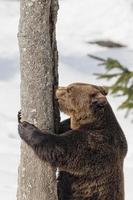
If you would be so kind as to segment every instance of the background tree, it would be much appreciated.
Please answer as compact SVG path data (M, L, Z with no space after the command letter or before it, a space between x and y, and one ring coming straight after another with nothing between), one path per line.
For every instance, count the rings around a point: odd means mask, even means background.
M56 20L57 16L58 4L57 0L20 0L20 20L18 37L19 41L20 52L21 86L21 97L22 119L34 124L41 129L46 129L55 130L59 119L57 110L58 111L54 97L54 86L56 86L58 82L57 61L57 52L55 34L55 28ZM21 150L21 159L19 168L18 181L18 185L17 200L57 200L57 188L55 180L55 169L51 168L48 164L43 162L39 160L30 147L29 147L22 141Z
M126 109L126 116L128 115L131 110L132 113L133 109L133 71L129 70L128 68L123 66L121 63L114 59L110 58L105 59L97 57L98 56L89 55L89 56L102 62L102 63L99 64L105 66L105 72L103 73L95 73L96 76L100 79L113 80L108 88L110 90L111 94L115 95L117 97L121 97L121 95L124 99L123 102L119 105L119 109Z

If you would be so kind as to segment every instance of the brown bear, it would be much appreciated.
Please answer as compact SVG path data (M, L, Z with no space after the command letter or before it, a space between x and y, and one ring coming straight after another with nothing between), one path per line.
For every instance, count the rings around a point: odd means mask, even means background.
M64 200L124 200L123 164L124 159L127 152L127 143L124 135L106 98L107 92L105 88L98 86L82 83L74 83L65 87L59 87L56 92L56 96L58 100L60 109L61 111L70 116L70 121L69 119L62 123L61 122L60 133L65 132L59 135L51 134L47 132L43 132L33 125L27 122L21 122L20 119L18 128L20 136L27 144L31 146L37 155L43 160L48 162L53 166L59 168L60 172L59 179L59 199Z

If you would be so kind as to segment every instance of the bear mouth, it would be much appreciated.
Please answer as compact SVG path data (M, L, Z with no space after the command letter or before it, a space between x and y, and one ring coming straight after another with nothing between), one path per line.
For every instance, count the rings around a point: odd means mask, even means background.
M67 110L65 106L64 107L64 103L63 99L57 99L60 111L65 113Z

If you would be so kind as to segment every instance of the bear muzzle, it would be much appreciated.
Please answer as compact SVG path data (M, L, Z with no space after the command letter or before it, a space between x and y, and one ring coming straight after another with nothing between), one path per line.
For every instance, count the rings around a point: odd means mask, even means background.
M58 87L55 92L57 100L58 99L63 98L65 96L66 92L66 88L64 87Z

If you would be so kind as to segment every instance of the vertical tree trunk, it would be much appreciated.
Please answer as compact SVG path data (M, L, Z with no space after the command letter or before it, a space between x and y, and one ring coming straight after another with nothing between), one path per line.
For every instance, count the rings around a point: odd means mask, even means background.
M58 111L54 97L54 86L58 83L57 60L58 60L57 55L56 43L55 34L55 27L58 8L58 4L57 0L21 0L20 5L20 17L19 32L18 34L20 51L21 87L21 97L22 119L35 124L35 125L41 129L50 129L53 131L58 121ZM21 159L19 168L18 181L18 185L17 200L57 200L57 188L55 178L55 169L51 168L48 164L43 162L39 160L30 147L29 147L24 143L22 143L21 148Z

